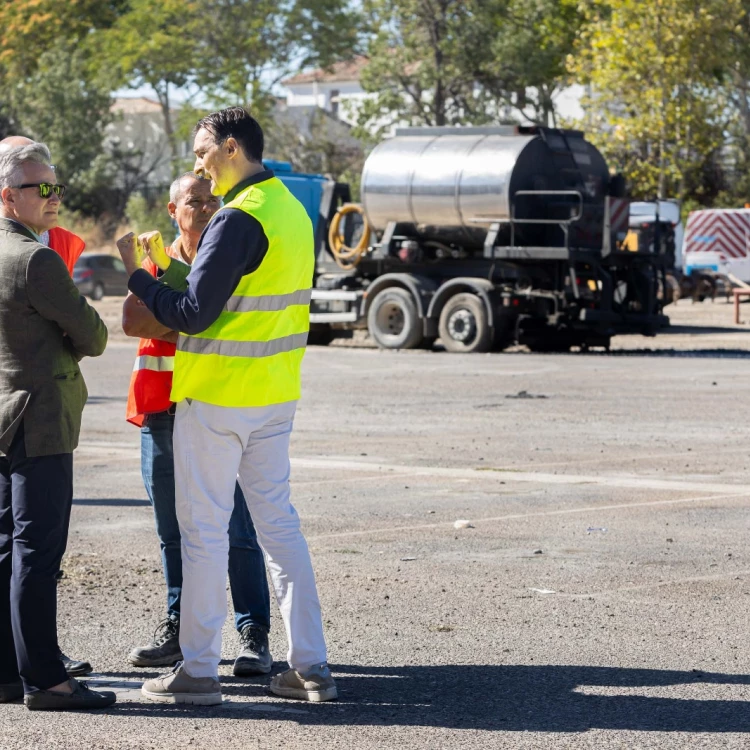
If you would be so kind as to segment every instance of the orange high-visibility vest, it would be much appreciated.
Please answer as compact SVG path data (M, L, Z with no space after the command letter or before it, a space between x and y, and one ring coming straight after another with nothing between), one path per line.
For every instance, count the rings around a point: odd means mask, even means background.
M131 377L126 413L127 421L140 427L144 424L145 415L166 411L173 403L170 399L175 356L176 344L154 339L145 339L140 339L134 367ZM150 259L146 259L143 268L156 277L158 268ZM167 248L167 252L173 257L179 257L174 255L173 248Z
M74 267L78 259L85 248L85 242L77 235L61 227L55 227L49 230L49 247L61 256L70 274L73 274Z

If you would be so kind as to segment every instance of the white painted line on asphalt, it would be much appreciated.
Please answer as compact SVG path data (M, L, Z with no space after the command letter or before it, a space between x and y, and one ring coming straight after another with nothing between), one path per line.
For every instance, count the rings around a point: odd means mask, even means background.
M352 460L331 460L320 457L311 458L292 458L292 465L299 468L322 469L333 469L360 472L382 471L384 480L390 475L399 476L406 474L416 476L452 479L459 478L480 481L484 479L499 480L508 483L512 482L563 485L590 484L609 487L658 490L663 491L733 493L740 492L750 495L750 485L684 481L632 476L607 476L567 474L556 474L541 472L524 472L483 467L465 469L437 467L419 467L394 464L378 464Z
M730 677L725 683L720 676L711 678L710 682L704 681L696 674L694 683L676 683L665 685L640 685L636 686L616 685L578 685L571 691L575 694L615 699L624 697L633 698L662 699L675 701L732 701L746 705L745 712L750 707L750 703L747 699L747 676L738 674L736 683ZM710 668L705 674L711 674ZM686 743L683 747L690 746Z
M736 494L712 495L698 497L648 501L584 507L511 514L473 519L477 528L481 528L482 524L495 522L586 513L599 513L618 510L660 506L677 505L711 501L746 498L750 498L750 492L745 492ZM347 537L357 537L381 534L390 534L411 531L443 528L454 531L453 521L438 523L389 527L354 531L336 532L328 534L312 535L307 537L309 541L315 541Z
M661 479L628 475L588 475L507 470L490 467L455 468L378 463L344 459L330 459L322 457L295 457L291 459L292 467L304 469L337 470L348 472L366 472L371 475L363 478L386 480L405 476L482 481L487 480L494 481L559 485L574 485L589 484L607 487L654 490L660 491L734 493L750 494L750 485ZM87 452L120 452L136 455L140 455L140 445L131 443L98 441L90 443L81 443L79 450L84 454L81 458L85 460ZM335 482L342 480L333 478L324 480L301 480L294 484L309 484L327 481Z
M686 584L715 581L725 579L732 579L740 577L750 576L750 570L742 570L740 571L732 571L721 573L687 577L678 579L666 580L648 583L628 585L611 589L600 591L584 593L569 594L562 592L558 592L558 596L566 598L586 598L613 595L612 594L633 592L658 588L670 588Z
M584 459L572 458L566 461L548 462L535 463L533 467L525 467L529 469L536 469L544 467L562 467L581 464L592 465L600 463L609 463L615 465L619 464L658 461L676 458L695 458L700 454L696 451L682 451L670 453L650 453L643 455L604 455L596 458ZM731 454L745 454L749 451L746 446L733 449L721 448L722 455Z

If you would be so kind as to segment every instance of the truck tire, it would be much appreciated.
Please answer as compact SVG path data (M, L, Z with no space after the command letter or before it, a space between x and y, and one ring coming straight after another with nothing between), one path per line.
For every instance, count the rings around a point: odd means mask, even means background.
M397 287L392 287L381 290L374 298L369 308L367 317L368 331L379 347L386 349L413 349L419 347L423 339L423 327L414 301L411 295L407 290Z
M450 298L446 303L441 311L438 328L440 338L447 351L462 353L483 352L490 350L492 339L485 306L481 299L472 293L460 293Z

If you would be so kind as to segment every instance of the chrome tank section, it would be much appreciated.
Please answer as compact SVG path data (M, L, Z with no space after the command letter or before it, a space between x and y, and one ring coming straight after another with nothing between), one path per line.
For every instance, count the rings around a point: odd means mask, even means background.
M553 132L541 136L538 132L520 132L512 126L485 128L413 128L397 131L395 136L379 144L370 154L362 171L361 200L369 223L377 231L383 231L389 222L412 225L422 237L473 244L482 242L492 219L505 223L511 218L511 201L518 190L562 190L571 189L570 172L575 171L578 184L585 185L585 202L603 204L609 178L606 165L599 152L578 133L571 132L566 141ZM532 215L527 201L517 215Z
M465 227L472 218L494 216L505 219L509 218L509 190L512 173L521 152L536 136L468 135L452 135L396 136L379 144L369 156L364 166L361 189L363 205L369 222L377 230L382 230L391 221L427 226Z

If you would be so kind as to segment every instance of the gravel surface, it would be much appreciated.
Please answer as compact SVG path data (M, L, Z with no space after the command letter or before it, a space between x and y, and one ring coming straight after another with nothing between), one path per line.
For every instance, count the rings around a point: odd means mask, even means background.
M230 676L238 638L227 623L221 672L225 701L220 707L186 708L144 702L138 688L155 671L132 669L124 659L131 648L147 642L166 605L152 513L140 478L138 431L122 419L135 346L115 330L121 299L106 299L97 305L112 326L112 340L104 357L83 363L90 394L76 465L76 497L59 601L61 645L71 656L90 659L97 670L91 682L116 688L120 700L111 710L79 714L35 714L18 704L0 706L0 748L514 748L744 748L750 746L750 660L746 648L750 595L748 430L744 420L750 328L732 325L732 308L723 301L667 308L676 327L655 338L617 337L611 354L532 355L522 351L464 356L435 352L382 352L366 346L311 347L305 361L304 390L293 438L293 497L303 521L317 572L332 666L341 691L338 703L314 705L277 699L267 692L268 679L242 680ZM280 670L286 647L280 619L274 609L270 644Z

